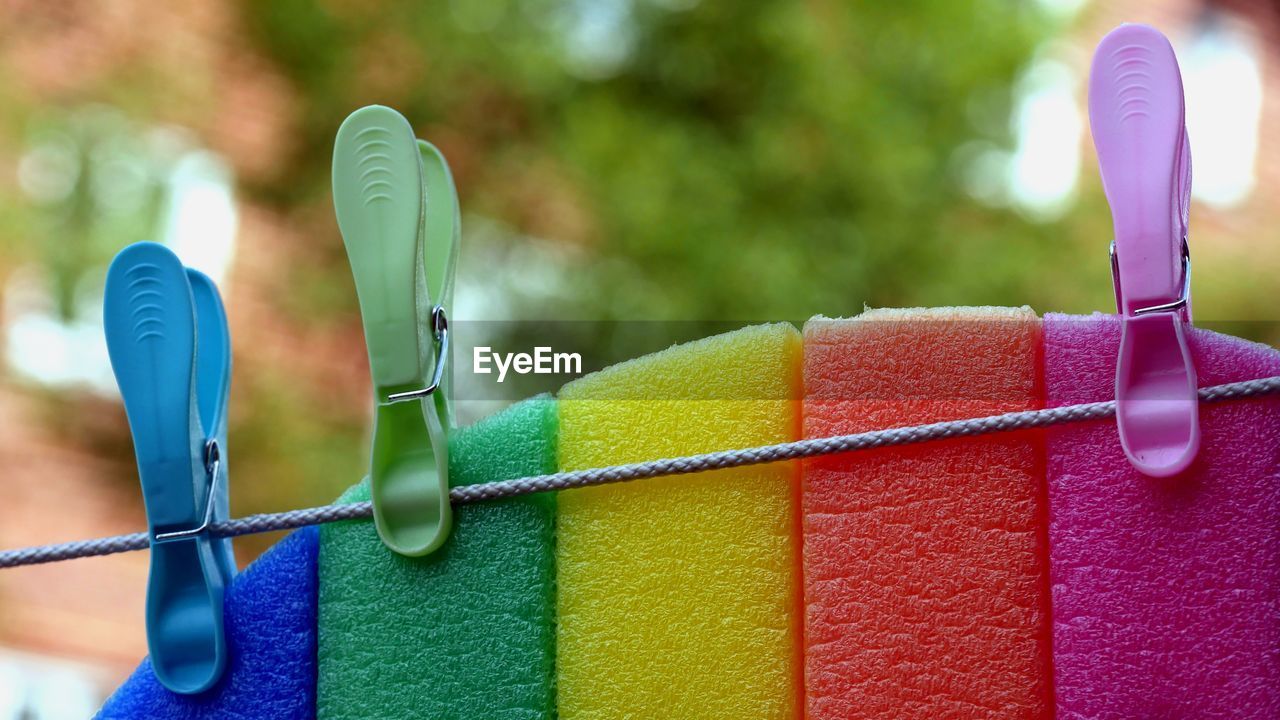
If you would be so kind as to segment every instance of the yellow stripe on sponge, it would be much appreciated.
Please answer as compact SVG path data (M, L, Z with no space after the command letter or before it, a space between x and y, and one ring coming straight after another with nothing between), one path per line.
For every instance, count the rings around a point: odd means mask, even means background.
M721 720L790 718L798 716L800 690L797 468L785 463L568 491L560 494L557 521L558 639L557 659L559 714L563 720L660 717ZM797 440L802 344L799 333L787 323L748 328L680 346L606 369L566 385L560 396L560 466L568 470Z

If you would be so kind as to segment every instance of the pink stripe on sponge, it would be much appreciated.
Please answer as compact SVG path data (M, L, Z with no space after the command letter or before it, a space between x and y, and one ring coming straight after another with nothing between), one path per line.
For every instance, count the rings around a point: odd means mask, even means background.
M1142 476L1125 460L1113 422L1075 424L1051 429L1047 438L1055 681L1058 718L1280 718L1280 399L1261 399L1202 406L1203 444L1195 464L1184 474L1166 480ZM1046 394L1050 407L1113 397L1119 326L1114 316L1053 315L1045 317ZM1201 330L1190 339L1202 386L1280 374L1280 354L1271 348Z

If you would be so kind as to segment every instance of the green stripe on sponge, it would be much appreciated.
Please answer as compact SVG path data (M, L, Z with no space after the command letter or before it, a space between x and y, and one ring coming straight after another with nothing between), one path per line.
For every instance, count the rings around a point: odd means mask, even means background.
M559 496L557 531L559 713L564 720L617 718L764 719L796 717L799 705L798 541L795 510L796 467L787 463L567 491ZM797 439L801 341L794 326L780 324L746 328L621 364L568 384L560 394L560 468L568 470L786 441Z
M381 544L371 521L330 524L321 529L317 717L327 720L346 718L463 718L534 719L555 717L554 664L554 495L540 495L457 507L451 537L442 549L425 558L407 558L392 553ZM545 395L522 402L473 426L457 430L450 437L450 482L456 486L555 472L556 402ZM352 488L341 499L347 502L369 499L367 480Z

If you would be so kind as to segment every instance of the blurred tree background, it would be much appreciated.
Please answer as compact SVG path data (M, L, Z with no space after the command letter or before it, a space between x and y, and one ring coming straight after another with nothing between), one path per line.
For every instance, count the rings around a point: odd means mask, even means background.
M1078 1L924 0L908 3L771 0L435 0L428 2L277 0L48 3L12 0L0 7L0 239L8 363L0 404L46 441L108 464L130 524L141 518L128 431L108 374L80 378L76 369L105 357L96 323L104 267L116 250L137 239L182 237L198 256L202 235L230 222L235 248L219 254L235 349L230 455L234 512L241 514L325 503L363 473L369 408L366 364L354 289L331 206L329 166L335 130L352 109L374 102L397 108L450 159L458 183L464 223L458 311L461 320L512 321L495 331L536 338L541 320L605 321L575 340L584 357L614 359L653 350L692 330L628 331L646 320L660 327L858 314L866 306L1029 304L1041 312L1114 309L1106 251L1112 229L1084 128L1051 139L1076 163L1058 173L1071 190L1056 206L1018 202L1018 133L1048 125L1024 122L1037 78L1055 77L1078 116L1092 43L1120 19L1150 19L1177 28L1196 28L1221 3L1185 0L1094 5ZM1249 321L1235 331L1275 341L1265 300L1280 262L1268 193L1279 186L1266 164L1253 197L1231 211L1196 206L1192 220L1198 319ZM30 306L49 324L76 328L79 345L62 344L66 377L39 379L57 363L12 329ZM8 486L22 476L16 430L0 441ZM182 197L222 209L181 226ZM273 539L248 538L236 543L243 561Z
M328 202L328 162L336 127L351 109L375 101L402 109L456 164L465 212L497 220L516 232L572 245L588 256L588 271L576 273L558 305L531 311L594 319L802 319L813 313L855 313L871 305L1023 302L1042 284L1037 263L1061 256L1062 227L1039 225L977 205L958 181L953 152L976 137L1009 143L1012 80L1054 25L1037 5L993 0L974 2L861 3L765 1L745 5L677 0L470 0L464 3L350 4L341 13L309 2L243 3L252 38L288 77L302 104L295 145L276 177L251 188L297 217L315 217L315 237L333 236L330 218L310 209ZM338 243L328 243L327 265L344 263ZM350 303L344 288L330 299L336 309ZM309 279L331 288L327 272Z
M204 50L194 66L178 47L170 59L138 48L90 83L59 92L5 98L4 129L14 152L36 166L26 190L0 199L6 265L43 267L62 318L93 314L103 266L127 242L157 235L164 212L166 175L185 147L211 146L228 158L246 223L269 222L279 233L243 228L227 284L237 361L231 449L236 477L276 478L271 484L234 483L234 504L241 513L323 501L362 472L367 413L358 315L345 254L332 216L329 166L335 129L352 109L374 102L396 107L451 158L464 211L463 287L509 299L481 320L746 321L857 313L869 305L1024 303L1110 297L1097 252L1060 240L1065 232L1106 232L1106 213L1044 225L978 202L965 190L955 151L976 138L1008 146L1013 82L1035 48L1055 29L1051 15L1035 4L927 2L905 4L775 1L735 4L670 0L478 0L413 3L244 0L207 19L239 46ZM132 481L127 432L111 402L102 421L67 422L85 400L53 388L42 398L55 425L119 459L123 480ZM260 113L272 113L255 150L208 121L234 126ZM1049 263L1097 270L1046 297L1043 279ZM651 351L669 338L613 347L580 347L588 358ZM527 243L562 262L539 286L538 265L521 259ZM224 83L262 84L271 81L241 99L218 95ZM28 10L52 29L74 11ZM228 51L254 58L234 72L219 66ZM266 313L246 313L246 284ZM186 27L176 42L209 43ZM268 334L278 349L266 352L254 339ZM537 334L535 322L507 331ZM619 343L616 331L596 343Z
M1104 253L1111 222L1091 169L1069 212L1037 214L1019 210L989 162L1014 152L1018 89L1036 58L1081 19L1051 3L931 0L907 3L766 0L745 4L669 0L479 0L409 3L245 0L213 9L184 3L150 18L155 30L125 27L142 17L81 3L51 8L29 2L10 22L0 139L18 178L0 198L0 243L7 268L39 267L57 319L95 316L104 264L123 244L161 233L172 208L173 172L188 152L210 150L232 178L240 220L236 256L227 278L238 365L232 435L238 475L292 480L236 490L237 509L245 511L322 501L360 473L367 412L358 316L346 258L332 215L329 166L335 129L352 109L373 102L397 107L452 160L465 214L461 284L474 320L528 321L502 332L536 337L541 320L741 322L858 314L864 306L1030 304L1041 310L1109 309L1112 295ZM103 419L67 421L87 400L54 387L42 396L53 425L97 449L113 451L128 477L129 447L118 409L107 401ZM575 346L587 357L614 359L654 349L673 339L594 326ZM1207 291L1236 319L1261 278L1246 273L1225 289ZM102 46L49 61L48 34Z

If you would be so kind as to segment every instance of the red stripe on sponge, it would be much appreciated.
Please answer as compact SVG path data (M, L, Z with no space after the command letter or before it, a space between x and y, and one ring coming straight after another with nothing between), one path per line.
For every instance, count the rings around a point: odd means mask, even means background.
M1036 434L1019 433L878 450L805 462L803 474L804 570L807 715L810 720L917 717L1049 717L1051 705L1041 446ZM1034 408L1038 406L1039 321L1029 309L978 308L868 312L853 320L815 320L806 325L804 437L817 437Z

